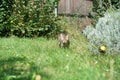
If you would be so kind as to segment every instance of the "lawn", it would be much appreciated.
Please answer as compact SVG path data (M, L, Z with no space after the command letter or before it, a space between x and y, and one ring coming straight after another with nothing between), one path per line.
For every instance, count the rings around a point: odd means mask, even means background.
M78 28L71 25L70 24L66 29L70 34L70 48L68 49L59 48L57 39L47 39L42 37L40 38L19 38L15 37L5 38L0 38L0 80L36 80L34 79L36 75L40 75L42 79L40 80L118 80L120 79L119 74L120 76L120 60L119 55L93 55L92 52L89 51L88 46L88 42L84 36L76 29Z

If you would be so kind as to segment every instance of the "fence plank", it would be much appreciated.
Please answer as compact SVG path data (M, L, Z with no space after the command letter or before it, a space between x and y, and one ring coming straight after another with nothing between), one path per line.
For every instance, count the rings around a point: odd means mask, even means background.
M60 0L58 7L58 13L61 14L75 14L84 15L88 15L90 11L90 9L93 5L92 1L90 0Z

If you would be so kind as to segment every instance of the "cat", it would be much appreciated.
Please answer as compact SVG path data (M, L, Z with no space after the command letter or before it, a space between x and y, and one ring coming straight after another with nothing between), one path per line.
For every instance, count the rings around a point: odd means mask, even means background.
M61 47L65 48L69 48L70 44L69 37L67 33L60 33L58 37L59 43L59 47L60 47L63 48Z

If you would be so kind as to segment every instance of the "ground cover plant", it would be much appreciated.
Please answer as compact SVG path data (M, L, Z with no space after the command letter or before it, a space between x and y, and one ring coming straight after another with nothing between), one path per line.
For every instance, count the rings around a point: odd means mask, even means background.
M119 63L120 65L120 60L119 56L114 55L109 55L95 56L91 55L92 52L88 50L88 43L86 38L80 33L78 29L78 25L75 23L77 19L71 18L64 18L66 19L62 22L60 22L64 27L64 29L66 29L70 36L70 40L71 44L70 43L70 48L68 49L59 48L58 42L57 39L53 39L39 38L19 38L12 36L14 37L6 38L0 38L0 43L1 41L0 48L0 80L35 80L35 76L39 74L40 76L41 74L41 80L119 80L120 70Z
M92 51L97 54L98 53L99 53L100 46L104 46L102 45L106 46L107 50L106 49L106 53L110 53L108 54L115 53L113 54L118 53L119 55L120 51L120 17L119 19L120 14L120 10L115 10L111 9L113 10L109 10L103 15L105 16L100 18L95 26L95 28L90 26L85 29L84 32L84 33L87 37L87 38L91 44L90 43L90 47L91 51Z

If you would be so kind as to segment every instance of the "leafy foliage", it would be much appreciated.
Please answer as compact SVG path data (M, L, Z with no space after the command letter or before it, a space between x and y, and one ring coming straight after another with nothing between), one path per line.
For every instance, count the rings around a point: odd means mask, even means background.
M3 0L1 4L2 8L0 10L1 12L0 17L1 21L0 26L1 24L0 29L1 34L0 35L2 36L6 36L15 35L21 37L28 37L43 36L47 36L45 35L50 36L52 33L54 36L59 29L59 28L56 22L56 18L53 13L54 7L54 3L58 1L59 0L55 1L52 1L52 2L48 0L47 1L39 0L33 0L35 1L29 0L13 0L13 3L9 3L8 4L9 0L5 0L4 2ZM12 7L9 9L11 10L5 8L4 5L9 7L6 8ZM4 16L8 16L9 17L4 17Z
M98 0L100 1L96 0L93 0L93 4L94 6L93 11L97 12L100 16L103 16L107 9L112 8L114 8L119 9L120 7L120 1L118 0ZM102 11L102 12L101 13L101 11Z
M119 9L120 7L120 0L93 0L93 6L94 6L92 10L92 11L96 13L95 17L94 15L93 18L93 24L96 24L99 18L104 16L105 12L109 9L113 8L114 9Z
M12 6L11 5L15 2L13 1L5 0L1 0L0 3L0 35L7 36L9 35L10 29L10 24L8 23L10 23L8 19L9 19L12 13ZM5 32L7 33L4 33Z
M97 23L95 28L91 27L87 27L84 31L84 33L87 37L91 44L90 47L91 51L95 52L93 53L98 53L99 51L100 46L104 45L105 46L107 47L107 53L115 52L119 53L120 51L120 16L119 18L120 14L120 10L114 11L115 10L110 10L106 12L104 17L100 18L98 21L98 23Z

